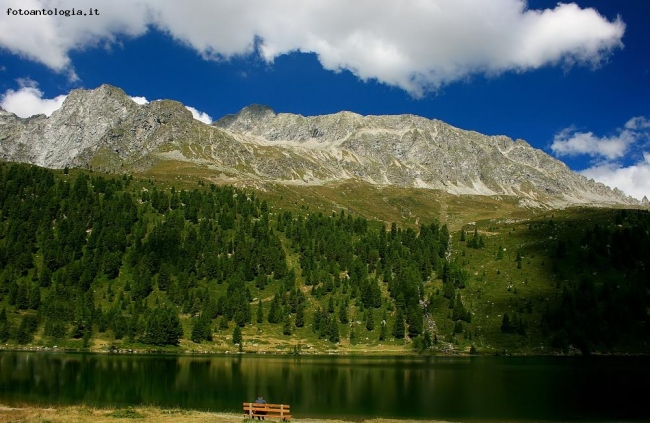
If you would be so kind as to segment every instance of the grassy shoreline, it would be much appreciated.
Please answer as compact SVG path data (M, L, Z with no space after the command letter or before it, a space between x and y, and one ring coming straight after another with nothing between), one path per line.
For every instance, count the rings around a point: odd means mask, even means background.
M6 422L37 423L83 423L87 422L98 423L142 422L147 423L201 423L205 422L216 423L226 423L250 421L244 419L243 413L209 412L203 411L176 409L165 409L147 406L123 408L97 408L80 405L70 406L57 406L42 408L25 404L20 406L12 407L0 404L0 421ZM407 420L375 418L364 420L317 419L305 418L293 418L291 422L302 423L339 423L354 422L381 423L403 423L416 422L421 423L426 420Z
M418 353L417 351L400 349L383 349L379 348L374 350L370 348L358 349L345 348L294 352L288 349L278 350L245 350L240 352L235 349L228 350L218 349L194 349L172 348L121 348L117 349L95 348L57 348L42 346L22 346L10 345L8 346L0 346L0 352L10 352L81 353L108 355L136 355L147 354L200 356L209 355L274 356L272 355L287 356L299 355L304 356L366 356L370 357L379 356L407 356L414 357L437 356L461 356L470 355L465 351L454 350L442 351L430 351L426 353ZM518 355L532 355L523 353Z

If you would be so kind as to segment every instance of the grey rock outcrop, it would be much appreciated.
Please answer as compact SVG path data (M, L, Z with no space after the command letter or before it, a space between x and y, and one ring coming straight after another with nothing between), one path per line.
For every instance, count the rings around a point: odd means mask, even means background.
M242 180L260 180L291 184L322 184L352 179L372 184L438 189L457 194L518 196L522 205L613 204L640 205L639 201L575 173L561 162L521 140L514 141L504 136L489 136L456 128L442 122L412 115L364 116L349 112L309 117L275 112L267 106L253 105L208 125L193 119L191 114L181 103L167 100L137 105L120 89L105 85L93 90L74 90L61 107L48 118L42 115L23 119L0 109L0 158L54 168L69 166L87 166L106 171L134 171L145 170L165 161L189 162L214 174Z
M512 195L527 199L526 204L541 203L551 205L590 203L599 204L640 204L637 200L627 196L619 190L610 188L572 172L566 165L522 140L514 141L504 136L486 136L475 132L458 129L443 122L412 115L376 116L362 116L348 111L322 116L307 117L291 114L277 114L264 106L251 106L234 115L216 121L213 125L229 131L242 141L273 147L285 153L286 160L276 159L276 165L266 164L265 173L275 178L296 183L318 183L353 178L360 179L372 184L439 189L455 194ZM291 165L291 154L297 154L304 159L310 158L298 168Z
M44 167L57 168L68 166L86 166L97 153L103 150L109 151L122 159L133 159L142 157L173 139L173 133L184 123L193 123L191 112L180 103L173 101L158 101L142 105L136 104L120 89L105 84L94 90L74 90L68 95L61 108L57 110L48 118L42 114L23 119L6 112L0 114L0 157L7 160L31 163ZM166 128L172 121L175 125Z

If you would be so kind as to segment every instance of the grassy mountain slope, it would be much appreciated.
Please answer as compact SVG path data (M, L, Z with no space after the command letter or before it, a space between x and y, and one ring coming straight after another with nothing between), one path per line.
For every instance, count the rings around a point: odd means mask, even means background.
M488 196L482 195L454 195L440 190L373 185L357 180L351 180L321 185L290 185L266 181L241 179L241 176L222 174L216 178L213 171L189 162L165 161L158 163L140 175L167 184L193 189L200 180L209 181L218 185L229 184L239 187L255 189L261 197L268 199L272 206L280 210L298 210L328 213L342 209L351 211L368 219L388 223L395 222L407 226L414 226L420 223L436 220L448 224L451 229L458 229L467 222L505 216L516 218L525 218L544 213L545 209L537 207L527 207L521 202L519 197L503 195Z

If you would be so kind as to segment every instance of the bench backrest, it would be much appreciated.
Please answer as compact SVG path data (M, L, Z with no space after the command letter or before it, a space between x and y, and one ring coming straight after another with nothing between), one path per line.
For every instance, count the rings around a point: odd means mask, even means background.
M283 417L290 414L290 406L286 404L263 404L252 402L244 402L243 405L244 412L250 416L256 415L256 412L266 412L268 416L269 413L278 415L281 417Z

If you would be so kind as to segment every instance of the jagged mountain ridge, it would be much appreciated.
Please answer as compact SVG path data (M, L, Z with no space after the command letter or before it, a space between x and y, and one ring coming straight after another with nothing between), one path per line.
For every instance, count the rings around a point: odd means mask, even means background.
M208 125L193 119L191 113L179 102L164 100L138 105L119 88L103 85L95 90L72 90L61 108L48 117L39 115L24 119L0 109L0 158L52 168L70 166L89 167L104 171L143 171L169 161L189 162L206 169L207 178L227 177L240 180L271 181L286 184L323 184L353 179L376 185L439 189L454 194L493 195L512 195L520 197L523 205L542 204L553 206L572 204L639 204L637 200L574 173L566 165L521 140L514 141L504 136L490 136L455 128L443 122L412 115L364 116L349 112L309 117L284 113L277 114L268 107L253 105Z

